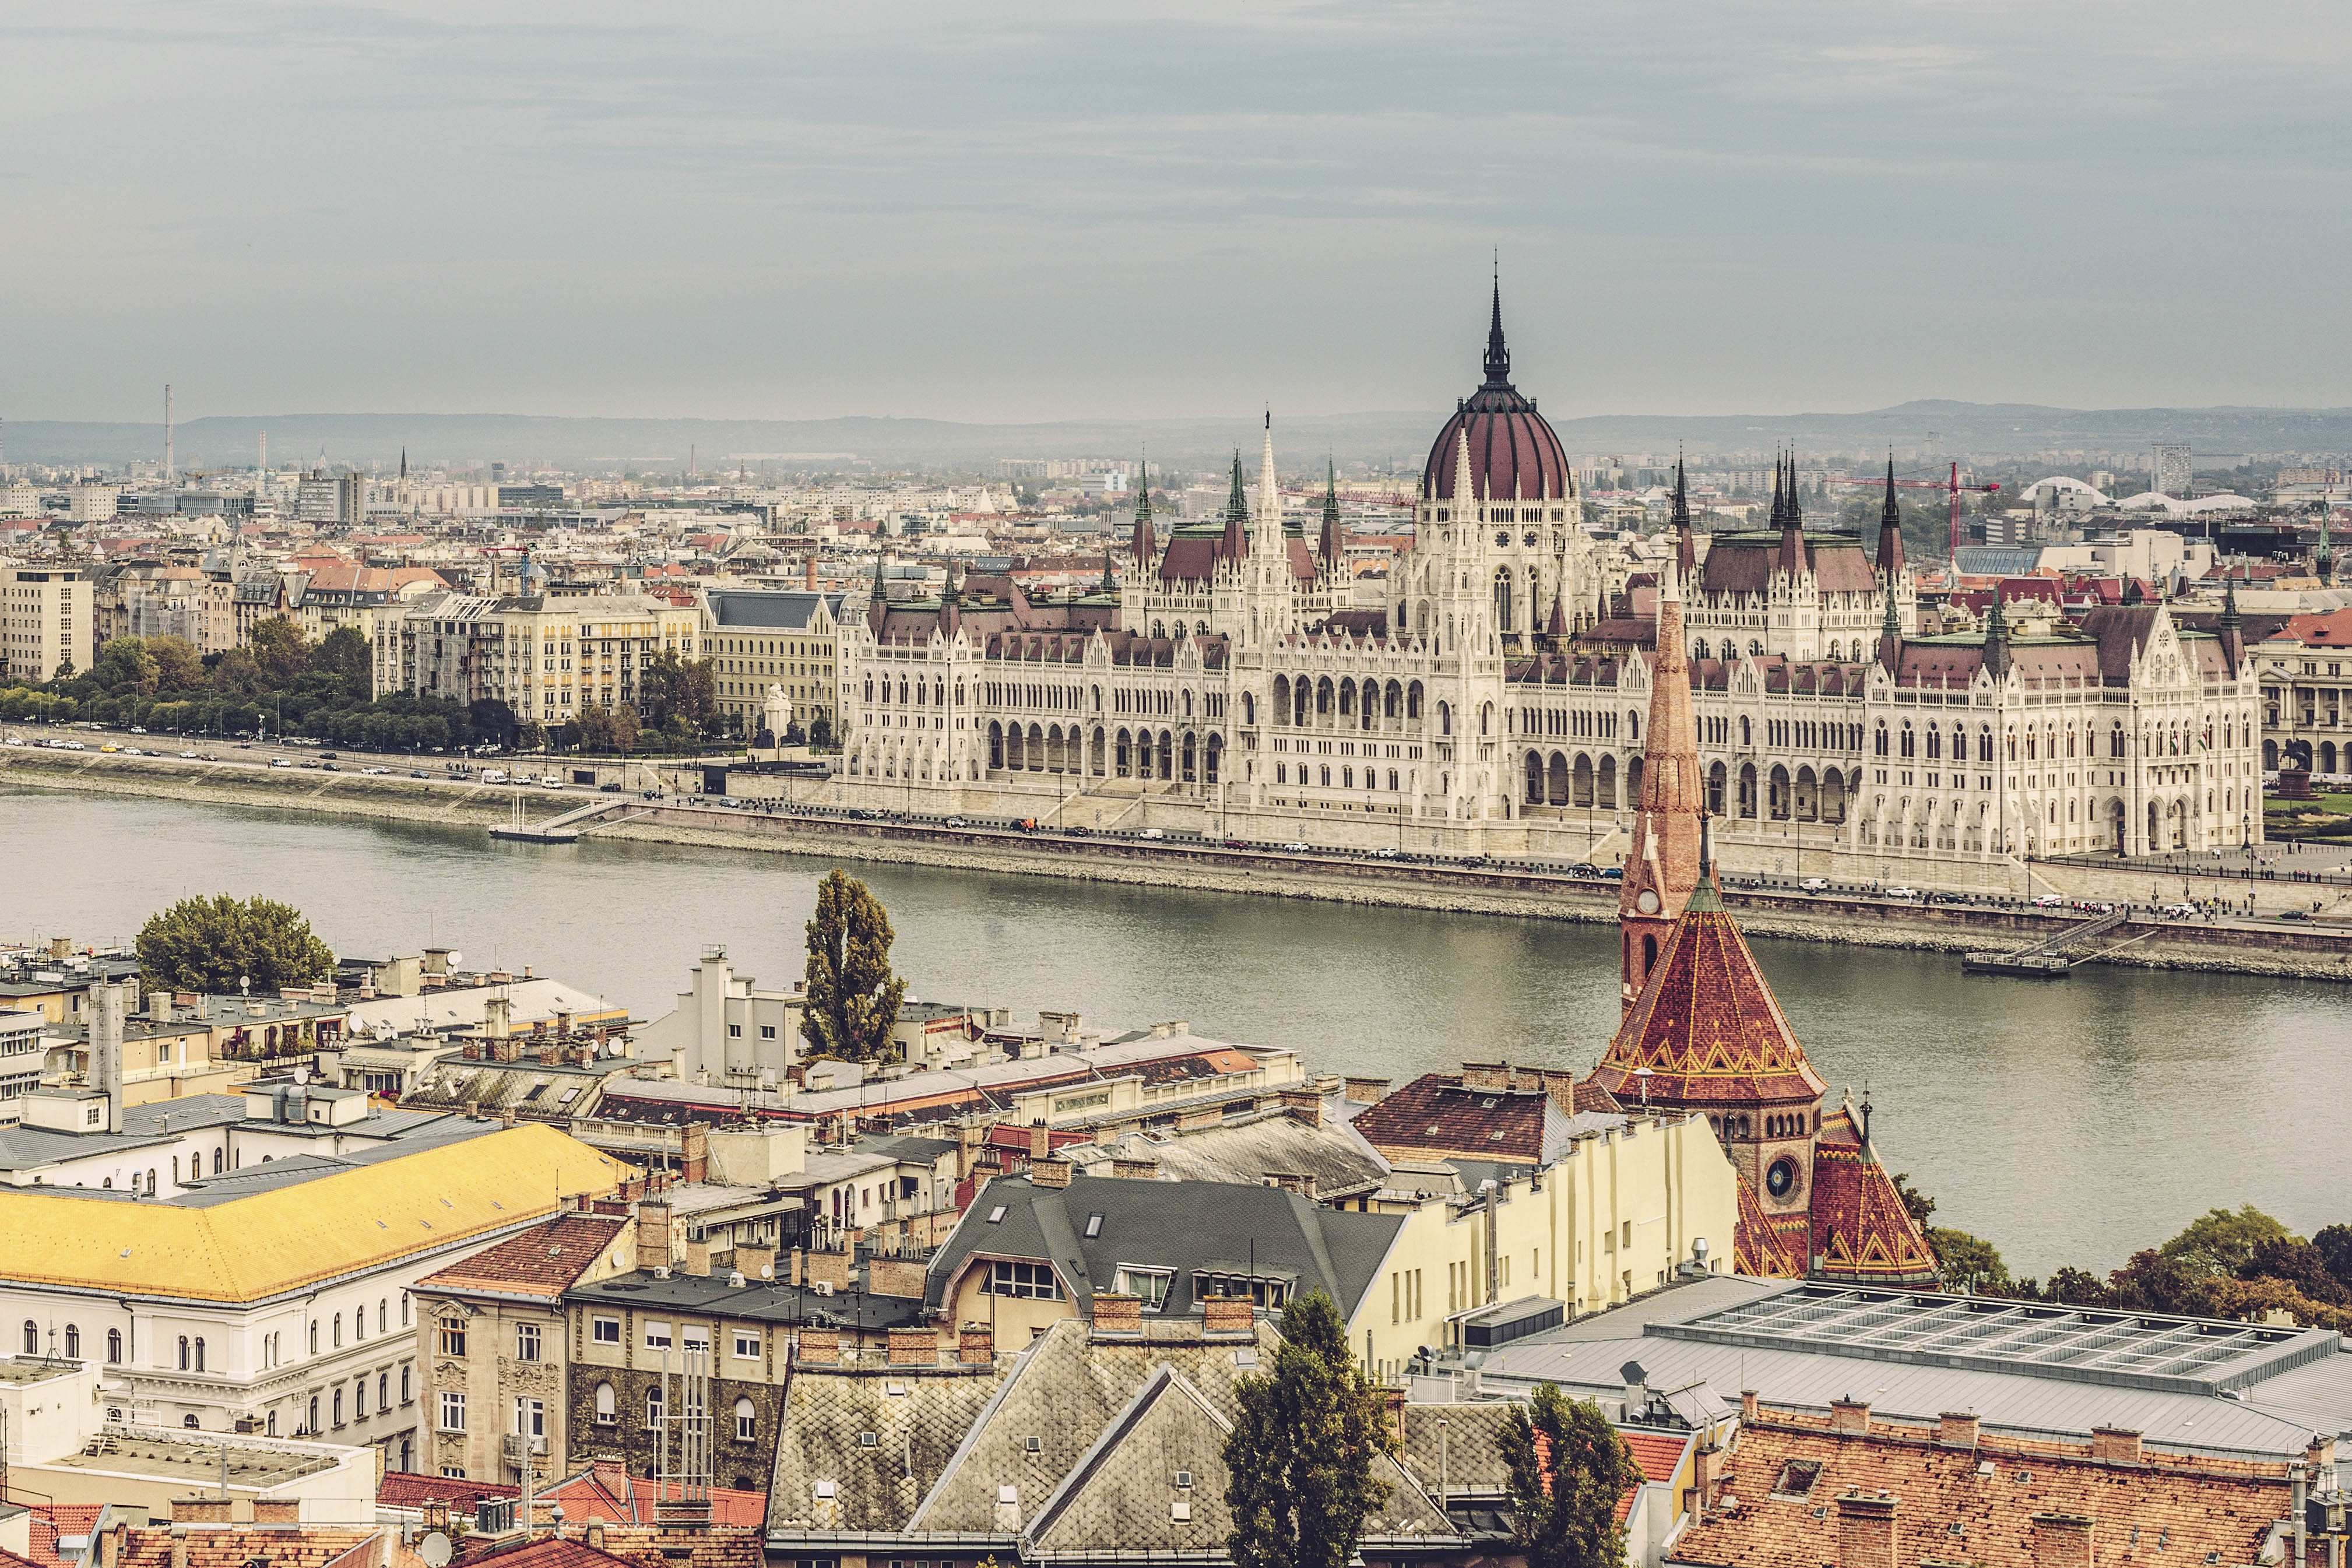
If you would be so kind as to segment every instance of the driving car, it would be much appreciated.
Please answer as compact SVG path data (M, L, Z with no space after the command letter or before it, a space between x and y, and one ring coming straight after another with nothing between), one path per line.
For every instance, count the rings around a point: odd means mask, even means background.
M271 768L278 769L289 768L294 764L288 759L282 756L270 759L269 764Z
M427 779L430 775L423 769L412 769L407 775L413 779Z
M381 766L365 766L361 771L363 775L379 776L389 774L390 770Z
M1399 854L1399 850L1393 847L1381 847L1374 848L1371 852L1374 858L1395 858Z
M1916 889L1905 886L1898 885L1886 888L1882 895L1889 899L1903 900L1916 900L1919 896Z
M1166 836L1164 830L1158 828L1147 828L1142 830L1139 836L1144 839L1154 840L1164 839Z
M1829 885L1826 879L1818 878L1801 879L1798 885L1801 891L1810 894L1819 894L1826 891Z
M198 753L193 751L183 751L177 754L182 760L193 760L198 757Z
M1282 847L1286 852L1296 854L1307 853L1310 851L1310 846L1303 842L1295 841L1286 844Z
M2066 906L2067 900L2058 895L2045 894L2033 899L2033 907L2040 909L2059 909Z
M966 826L965 820L960 816L950 816L945 820L943 826L950 828L961 828Z

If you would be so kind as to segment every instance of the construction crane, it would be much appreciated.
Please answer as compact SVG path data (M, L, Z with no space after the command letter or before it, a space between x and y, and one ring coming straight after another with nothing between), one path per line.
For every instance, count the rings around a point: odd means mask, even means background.
M1961 484L1956 460L1950 464L1948 479L1936 480L1897 479L1894 482L1896 488L1947 491L1949 498L1948 530L1948 557L1956 563L1961 538L1959 498L1963 493L1997 493L2001 487L1998 484ZM1883 476L1859 478L1832 478L1827 482L1865 489L1883 489L1887 481Z

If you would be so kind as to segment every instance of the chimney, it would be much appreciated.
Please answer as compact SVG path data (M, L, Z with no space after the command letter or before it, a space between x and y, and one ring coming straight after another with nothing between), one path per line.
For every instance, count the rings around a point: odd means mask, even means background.
M505 1040L510 1037L512 1031L512 1013L510 997L503 995L489 997L485 1004L484 1026L486 1037L493 1040Z
M227 1499L197 1496L172 1499L170 1504L170 1517L175 1525L190 1523L227 1523L231 1521L231 1505Z
M1895 1568L1895 1527L1898 1500L1884 1489L1872 1496L1853 1488L1835 1500L1838 1518L1838 1568Z
M700 1184L708 1179L708 1130L701 1123L688 1123L682 1130L680 1180L688 1184Z
M69 938L61 936L51 939L48 950L50 960L55 963L64 963L71 957L71 942Z
M817 587L817 560L814 552L811 551L804 557L804 590L814 593Z
M1050 1131L1043 1121L1034 1122L1029 1131L1030 1142L1029 1153L1033 1159L1043 1159L1051 1153Z
M1058 1159L1033 1160L1029 1173L1032 1184L1036 1187L1059 1189L1067 1187L1070 1184L1072 1168L1068 1161Z
M710 1277L712 1268L709 1244L708 1240L688 1238L683 1244L682 1268L687 1275L700 1278Z
M994 1358L992 1329L988 1323L976 1321L963 1325L959 1332L958 1357L961 1363L969 1366L992 1365Z
M796 1363L803 1365L838 1365L841 1359L840 1331L836 1330L821 1330L803 1327L799 1331L794 1356Z
M592 1513L588 1520L584 1533L585 1543L592 1551L603 1552L604 1543L604 1524L602 1517Z
M188 1543L186 1524L175 1519L170 1529L170 1553L171 1568L188 1568Z
M107 1131L119 1134L122 1129L124 990L117 984L92 987L93 1004L89 1024L90 1052L89 1082L107 1095Z
M1281 1103L1291 1116L1309 1127L1320 1127L1322 1120L1323 1097L1312 1089L1282 1091Z
M640 1202L636 1217L636 1268L641 1271L669 1266L673 1257L671 1211L667 1203Z
M252 1503L253 1522L257 1524L297 1524L300 1522L299 1500L292 1498L271 1499L257 1497Z
M1142 1334L1140 1298L1133 1294L1097 1293L1093 1298L1092 1331L1097 1334Z
M1760 1415L1760 1399L1759 1392L1753 1388L1741 1391L1741 1420L1744 1425L1757 1423Z
M1208 1334L1249 1333L1254 1331L1254 1309L1249 1298L1211 1297L1203 1300L1203 1331Z
M1351 1103L1370 1104L1379 1102L1387 1094L1391 1079L1349 1077L1343 1079L1345 1099Z
M790 1250L788 1283L798 1288L803 1281L803 1249L795 1247Z
M2336 1441L2334 1437L2315 1434L2307 1444L2305 1458L2305 1464L2315 1474L2323 1475L2336 1468Z
M772 1247L755 1247L738 1243L734 1250L734 1268L751 1280L772 1279L776 1257Z
M2142 1463L2142 1434L2137 1430L2105 1426L2095 1426L2092 1431L2092 1458L2098 1462L2115 1465L2137 1465Z
M1401 1386L1384 1386L1376 1390L1382 1404L1383 1423L1398 1453L1402 1451L1405 1438L1404 1415L1408 1390Z
M1693 1455L1693 1488L1696 1497L1693 1507L1695 1513L1705 1510L1713 1496L1715 1483L1721 1471L1723 1451L1720 1446L1711 1441L1703 1441L1695 1447Z
M2088 1516L2059 1513L2039 1513L2032 1515L2032 1562L2033 1568L2091 1568L2094 1563L2094 1522Z
M892 1366L931 1366L939 1363L939 1346L933 1331L927 1327L893 1329L888 1331L887 1360Z
M1154 1181L1158 1179L1160 1168L1156 1159L1133 1159L1115 1157L1111 1163L1111 1173L1115 1179Z
M1867 1435L1869 1427L1870 1405L1865 1402L1856 1402L1850 1399L1832 1400L1831 1406L1831 1431L1841 1433Z
M1945 1412L1939 1415L1937 1441L1940 1447L1972 1450L1978 1447L1979 1436L1979 1419L1974 1413Z

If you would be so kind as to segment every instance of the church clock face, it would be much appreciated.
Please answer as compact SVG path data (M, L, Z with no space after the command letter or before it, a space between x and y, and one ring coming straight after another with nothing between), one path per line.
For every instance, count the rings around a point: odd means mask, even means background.
M1784 1157L1775 1161L1768 1170L1765 1180L1769 1194L1775 1198L1786 1198L1796 1183L1796 1167L1793 1160Z
M1643 889L1636 898L1636 907L1641 913L1654 915L1657 913L1660 908L1660 899L1654 889Z

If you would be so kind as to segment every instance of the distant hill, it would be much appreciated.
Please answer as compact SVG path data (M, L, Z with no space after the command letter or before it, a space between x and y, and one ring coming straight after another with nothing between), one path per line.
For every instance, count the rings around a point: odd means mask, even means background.
M512 415L356 414L215 417L179 425L174 447L181 468L249 468L266 429L276 463L312 460L323 447L330 463L392 465L404 446L414 465L474 460L682 470L691 449L704 472L771 459L782 471L861 463L882 467L991 468L998 458L1129 455L1147 444L1155 464L1190 469L1223 468L1238 444L1247 460L1255 445L1257 416L1001 425L876 417L794 421L579 418ZM1699 416L1612 415L1555 421L1571 454L1761 451L1787 443L1813 454L1932 447L1985 458L2072 447L2132 450L2159 441L2187 441L2200 454L2352 451L2352 410L2221 407L2087 410L1923 400L1867 412ZM1445 413L1431 410L1288 417L1277 422L1277 448L1285 460L1306 468L1327 452L1341 461L1419 467ZM161 424L8 421L5 455L20 462L116 464L162 456Z

